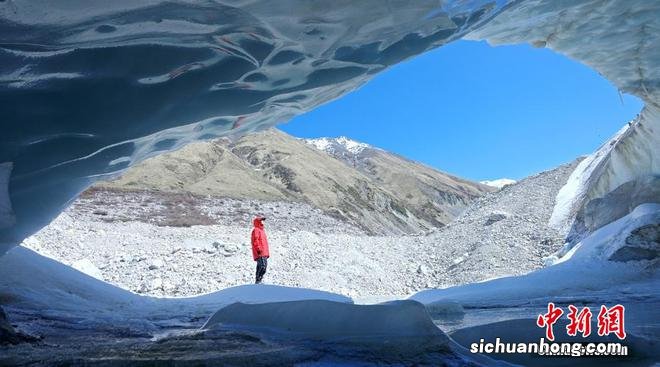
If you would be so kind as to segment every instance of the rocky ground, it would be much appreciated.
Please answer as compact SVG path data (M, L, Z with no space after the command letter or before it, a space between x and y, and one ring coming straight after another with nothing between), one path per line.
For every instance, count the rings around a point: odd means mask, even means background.
M544 265L546 257L559 249L565 243L562 235L547 225L553 210L556 195L577 165L578 160L555 169L531 176L515 184L504 186L500 191L479 198L460 216L448 226L428 237L436 246L430 253L429 267L434 270L428 280L435 287L444 287L480 281L510 275L525 274Z
M306 287L335 292L355 297L401 296L426 288L456 285L509 275L526 273L543 266L543 259L563 245L562 237L547 226L557 192L575 167L575 162L528 178L478 199L450 225L424 235L389 237L368 236L319 210L302 203L227 199L181 194L95 190L83 196L49 226L26 241L24 245L111 283L138 293L162 296L188 296L253 282L254 268L249 244L250 220L256 214L266 215L271 254L266 282L273 284Z

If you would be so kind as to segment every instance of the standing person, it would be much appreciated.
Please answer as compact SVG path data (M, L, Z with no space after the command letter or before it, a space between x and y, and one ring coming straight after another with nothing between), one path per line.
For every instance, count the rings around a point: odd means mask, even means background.
M257 263L256 272L256 279L255 283L257 284L261 283L264 275L265 275L267 267L267 260L269 257L269 248L266 234L264 228L263 222L266 218L258 215L253 221L254 228L252 229L251 239L253 258Z

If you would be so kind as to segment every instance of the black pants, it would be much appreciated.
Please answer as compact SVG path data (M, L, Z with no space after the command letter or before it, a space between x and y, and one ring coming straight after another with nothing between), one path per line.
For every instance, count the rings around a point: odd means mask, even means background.
M256 276L256 284L261 283L264 275L265 275L267 268L267 258L265 257L260 257L257 259Z

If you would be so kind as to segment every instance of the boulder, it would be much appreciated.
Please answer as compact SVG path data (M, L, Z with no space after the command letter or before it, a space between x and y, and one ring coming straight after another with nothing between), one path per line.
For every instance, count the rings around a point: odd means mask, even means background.
M158 258L151 261L148 267L149 270L154 270L162 268L164 265L164 261Z
M502 211L493 211L487 216L486 221L484 225L487 226L492 225L492 224L510 217L510 214L506 212Z
M233 255L239 251L239 247L237 245L224 243L214 242L212 244L213 248L219 252L222 256L228 257Z

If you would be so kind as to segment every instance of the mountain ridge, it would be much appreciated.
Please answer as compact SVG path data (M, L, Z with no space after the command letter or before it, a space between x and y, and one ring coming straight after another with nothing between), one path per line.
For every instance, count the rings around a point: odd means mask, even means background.
M420 233L446 225L474 199L491 190L492 188L447 174L367 144L344 138L339 141L353 149L334 154L310 145L306 140L294 138L275 128L246 136L191 144L177 151L152 158L127 171L117 179L96 185L100 187L128 190L152 190L270 201L287 201L308 203L339 219L356 226L371 234L403 234Z

